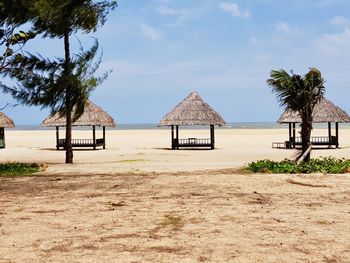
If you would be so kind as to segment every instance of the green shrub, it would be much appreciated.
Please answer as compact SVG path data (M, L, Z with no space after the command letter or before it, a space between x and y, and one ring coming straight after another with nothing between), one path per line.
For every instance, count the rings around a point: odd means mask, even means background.
M338 159L331 157L324 157L326 158L315 159L311 159L310 162L301 162L299 165L294 161L286 159L282 161L278 162L273 161L269 160L262 160L255 162L249 163L247 169L255 173L285 173L289 174L302 173L313 173L317 172L334 174L341 173L345 173L350 172L350 159Z
M32 174L40 171L40 165L36 164L13 163L2 163L4 164L0 164L0 176L24 176Z

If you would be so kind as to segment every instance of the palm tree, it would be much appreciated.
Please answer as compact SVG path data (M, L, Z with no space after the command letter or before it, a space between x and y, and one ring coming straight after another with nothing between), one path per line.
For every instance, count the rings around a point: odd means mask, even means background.
M271 78L267 80L267 84L271 87L277 98L281 106L285 107L290 110L298 112L302 120L301 127L302 149L303 154L309 147L311 145L310 140L312 128L313 116L313 111L316 104L323 98L325 90L324 83L321 73L317 68L311 68L305 76L301 76L293 73L293 71L289 74L284 70L272 70L270 74ZM308 153L304 160L307 163L310 159L310 153Z

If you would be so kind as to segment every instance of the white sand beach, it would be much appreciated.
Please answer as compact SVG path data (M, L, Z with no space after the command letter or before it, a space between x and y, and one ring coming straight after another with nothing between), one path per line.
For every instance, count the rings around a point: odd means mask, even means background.
M31 162L48 163L47 171L32 177L17 178L5 177L0 179L0 262L330 262L350 262L350 231L348 224L350 217L350 184L349 175L288 175L246 174L236 169L251 161L267 158L277 160L293 156L294 150L271 149L271 141L285 141L288 131L284 129L217 129L216 134L216 150L170 150L170 130L117 130L107 131L107 149L94 151L74 151L74 165L64 165L64 151L55 151L55 130L29 131L7 130L7 148L0 151L1 162ZM350 158L350 130L340 130L340 149L313 150L313 156L330 156ZM185 130L180 133L183 137L208 136L208 130ZM90 138L92 131L74 131L74 138ZM325 135L327 130L315 130L314 134Z
M143 171L151 172L170 171L180 171L237 168L245 165L249 162L262 159L280 160L286 158L293 158L295 151L283 149L272 149L272 141L285 141L288 137L288 129L216 129L216 150L191 150L187 149L181 150L170 150L170 130L106 130L106 150L80 150L74 151L74 164L69 166L70 171L88 173L101 173ZM65 151L56 151L55 130L15 130L7 129L6 134L6 148L0 151L0 162L27 162L46 163L50 164L48 172L60 172L68 168L64 165ZM340 149L317 149L312 152L312 156L332 156L340 158L350 158L350 129L340 129ZM209 130L180 130L180 137L186 138L190 137L209 138ZM73 130L73 138L92 138L92 130ZM327 130L323 129L313 130L314 135L327 135ZM102 132L98 129L97 136L102 136ZM60 136L65 136L62 130Z

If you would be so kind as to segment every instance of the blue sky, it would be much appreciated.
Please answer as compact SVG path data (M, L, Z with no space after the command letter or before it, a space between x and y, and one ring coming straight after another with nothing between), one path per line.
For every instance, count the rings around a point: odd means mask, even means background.
M232 1L200 0L118 0L119 7L109 15L107 23L95 33L88 36L76 35L87 49L93 42L91 36L97 37L103 50L103 62L100 68L100 73L109 69L114 69L108 79L92 93L91 99L111 114L118 123L157 123L163 116L192 91L198 91L205 100L222 115L227 122L256 122L275 121L282 112L266 82L271 69L281 69L292 70L300 74L306 73L309 67L318 67L326 80L326 96L350 114L350 0L236 0ZM14 108L7 108L4 112L18 124L39 124L49 113L49 109L19 106ZM26 49L36 52L44 52L46 56L63 57L63 49L61 41L56 40L38 39L29 44ZM0 105L13 101L7 94L0 97ZM76 38L72 37L73 47L77 47Z

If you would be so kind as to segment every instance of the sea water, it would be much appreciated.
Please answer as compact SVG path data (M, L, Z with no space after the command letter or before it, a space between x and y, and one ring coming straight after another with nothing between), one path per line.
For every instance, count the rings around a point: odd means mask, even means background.
M279 124L275 122L239 122L235 123L228 123L224 126L217 128L222 129L279 129L288 128L288 124ZM112 128L108 126L108 129L113 130L142 130L165 129L169 129L169 127L158 127L158 124L144 123L137 124L117 124L117 127ZM17 125L15 130L50 130L55 127L42 127L39 125ZM328 127L327 123L317 123L313 125L313 129L325 129ZM181 126L181 129L208 129L208 126ZM339 127L343 129L350 129L350 123L340 123ZM91 129L91 127L80 127L73 127L79 130ZM334 123L332 123L332 128L334 128ZM298 127L298 124L295 126Z

